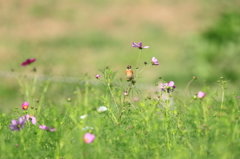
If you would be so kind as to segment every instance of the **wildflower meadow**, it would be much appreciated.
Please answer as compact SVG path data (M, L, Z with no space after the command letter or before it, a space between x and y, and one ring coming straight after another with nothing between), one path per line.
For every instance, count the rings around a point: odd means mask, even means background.
M133 51L137 56L136 62L130 65L126 63L125 77L121 78L115 78L116 73L113 66L99 69L97 74L85 78L81 83L76 85L75 98L66 97L65 102L53 103L44 99L48 90L49 81L46 81L40 92L40 96L36 96L35 90L39 87L38 83L35 78L31 79L22 78L18 79L24 101L17 106L8 114L1 111L0 140L1 140L0 155L0 159L14 159L21 158L48 159L57 158L61 159L80 158L112 158L116 159L125 158L170 158L168 159L186 158L237 159L240 155L240 148L239 137L240 133L239 120L240 113L238 96L234 93L229 93L227 80L223 77L215 80L219 88L215 90L207 86L203 87L193 94L191 91L191 84L198 80L194 75L182 92L181 98L175 96L175 92L179 89L177 84L173 81L165 81L163 77L159 77L158 82L151 85L152 90L152 94L145 96L138 87L138 80L145 72L153 67L163 67L158 57L152 57L152 59L142 59L141 54L148 51L149 46L142 46L142 42L136 43L132 42ZM22 62L22 67L28 67L33 65L38 62L36 58L32 58ZM98 85L91 85L88 79L95 79Z

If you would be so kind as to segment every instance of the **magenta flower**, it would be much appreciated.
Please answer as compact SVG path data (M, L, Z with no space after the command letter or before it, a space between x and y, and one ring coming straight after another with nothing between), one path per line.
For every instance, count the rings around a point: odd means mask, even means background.
M95 137L95 135L90 133L86 133L84 136L84 142L87 143L92 143L94 141Z
M100 79L100 75L98 74L94 77L98 79L99 77Z
M202 98L207 94L201 91L199 91L197 95L197 97L201 99Z
M150 46L142 46L142 42L139 42L137 45L134 41L132 44L132 47L136 47L140 49L150 48L148 47Z
M36 124L37 123L36 119L37 118L32 115L27 114L26 116L25 114L25 118L27 121L31 121L33 123L31 124Z
M152 65L159 65L159 64L158 60L154 57L152 57Z
M26 66L36 61L36 59L32 58L30 59L28 59L22 63L22 66Z
M13 131L20 131L21 128L23 128L25 122L23 118L21 117L19 117L18 121L16 120L12 120L12 125L8 125L10 126L10 130Z
M53 132L57 130L54 128L48 127L45 125L40 125L39 127L40 129Z
M175 86L173 81L168 82L170 83L164 83L160 84L160 87L162 91L167 91L167 93L170 93L171 90L173 92L176 87L177 86Z
M22 105L22 108L23 110L27 110L29 106L29 103L28 102L24 102Z

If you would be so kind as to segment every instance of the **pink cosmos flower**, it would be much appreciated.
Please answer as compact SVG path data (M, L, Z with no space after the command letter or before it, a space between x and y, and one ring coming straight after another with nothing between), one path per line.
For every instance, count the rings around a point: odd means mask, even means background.
M159 65L159 64L158 60L154 57L152 57L152 65Z
M170 83L164 83L160 84L160 87L162 91L167 91L167 93L170 93L171 90L173 92L176 87L177 86L175 86L173 81L168 82Z
M201 99L202 98L207 94L201 91L199 91L197 95L197 97Z
M24 102L22 105L22 108L23 110L27 110L29 106L29 103L28 102Z
M139 101L139 98L138 97L134 97L134 101L137 102Z
M129 94L126 92L123 93L125 97L126 96Z
M16 120L12 120L12 125L9 125L11 131L20 131L21 128L23 128L25 122L23 118L21 117L19 117L18 121Z
M132 47L136 47L140 49L150 48L148 47L150 46L142 46L142 42L139 42L137 45L134 41L132 44Z
M39 128L43 130L51 131L52 132L56 131L56 129L54 128L48 127L45 125L40 125Z
M25 118L27 121L31 121L33 123L31 124L36 124L37 123L36 119L37 118L32 115L27 114L26 116L25 114Z
M36 61L36 59L32 58L30 59L28 59L22 63L22 66L26 66Z
M100 79L100 75L98 74L94 77L98 79L99 77Z
M90 133L86 133L84 136L84 142L87 143L92 143L94 141L95 137L95 135Z

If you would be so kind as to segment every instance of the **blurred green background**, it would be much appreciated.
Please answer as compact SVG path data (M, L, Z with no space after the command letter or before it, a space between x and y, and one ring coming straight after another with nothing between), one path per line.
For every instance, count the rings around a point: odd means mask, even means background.
M116 78L125 76L124 72L127 65L135 66L139 50L130 46L132 42L141 42L151 48L144 50L140 60L141 64L145 61L150 62L153 56L159 60L160 66L151 67L143 73L138 83L143 85L153 84L158 81L158 77L162 76L166 81L173 80L179 90L184 89L193 76L197 76L198 80L194 86L201 88L203 83L214 84L222 75L234 86L239 85L240 72L239 67L240 55L240 1L236 0L164 0L141 0L135 1L123 0L119 1L105 0L101 1L95 0L43 0L39 1L25 0L0 0L0 71L13 71L19 73L31 73L33 68L37 69L36 73L45 75L83 77L86 73L93 78L100 68L109 66L117 71ZM26 100L21 94L20 88L16 79L1 75L0 90L0 108L14 107ZM76 84L54 83L50 85L48 97L59 100L63 97L72 97ZM37 62L23 68L20 64L28 58L36 58ZM39 90L41 92L40 86L45 84L40 83ZM37 94L32 97L36 98Z

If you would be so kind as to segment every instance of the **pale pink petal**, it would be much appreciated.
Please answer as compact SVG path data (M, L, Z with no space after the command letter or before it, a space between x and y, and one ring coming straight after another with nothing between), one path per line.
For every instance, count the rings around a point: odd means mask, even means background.
M144 49L149 48L149 46L145 46L141 48L146 48Z
M172 87L173 85L174 87L174 82L172 81L171 80L168 84L168 86Z

